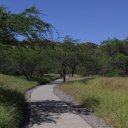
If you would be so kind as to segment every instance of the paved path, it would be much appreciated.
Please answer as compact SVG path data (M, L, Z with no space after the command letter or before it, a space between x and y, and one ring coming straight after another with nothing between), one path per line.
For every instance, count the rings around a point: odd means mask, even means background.
M62 81L61 80L57 80L52 82L49 84L45 84L47 85L40 86L33 90L33 91L31 94L30 104L31 108L31 119L30 117L31 126L29 127L34 128L93 128L87 124L73 109L64 102L59 99L53 92L53 88L58 84Z

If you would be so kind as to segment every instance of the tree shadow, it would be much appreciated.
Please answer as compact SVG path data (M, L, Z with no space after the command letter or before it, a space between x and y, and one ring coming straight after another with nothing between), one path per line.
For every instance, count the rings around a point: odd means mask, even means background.
M73 106L70 104L66 102L60 101L48 100L44 100L46 101L31 102L30 105L31 110L30 115L31 116L30 120L30 124L32 125L36 124L39 125L43 123L56 123L57 119L59 119L61 114L66 113L72 113L76 114L78 113L74 110L74 106Z
M16 90L10 89L4 87L0 87L0 105L7 106L13 106L18 108L19 109L23 108L25 101L24 95Z

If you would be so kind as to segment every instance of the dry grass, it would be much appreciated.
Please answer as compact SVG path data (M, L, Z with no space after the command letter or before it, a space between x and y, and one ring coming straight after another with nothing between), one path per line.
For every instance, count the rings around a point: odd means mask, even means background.
M128 128L128 85L128 78L126 77L110 77L112 78L106 77L99 77L95 78L81 78L71 81L73 80L70 80L62 85L60 88L61 89L67 93L72 95L73 96L78 100L86 107L92 111L97 115L103 118L115 128Z
M101 89L101 87L105 89L118 90L116 91L120 90L118 91L123 90L128 90L128 78L126 77L109 77L111 78L107 77L103 77L99 78L97 80L93 81L92 80L93 84L98 85Z

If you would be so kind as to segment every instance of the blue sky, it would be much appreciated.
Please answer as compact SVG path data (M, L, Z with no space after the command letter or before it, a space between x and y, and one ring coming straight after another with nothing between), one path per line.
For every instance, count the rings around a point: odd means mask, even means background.
M7 9L9 10L16 13L21 11L26 8L30 7L34 4L38 9L44 11L42 12L46 14L49 16L43 16L42 14L41 18L50 23L57 29L60 34L61 37L68 35L72 36L75 40L76 39L80 40L80 42L84 42L89 41L96 43L99 43L104 40L109 38L113 38L115 37L121 39L128 37L128 0L0 0L0 5L3 5L9 8Z

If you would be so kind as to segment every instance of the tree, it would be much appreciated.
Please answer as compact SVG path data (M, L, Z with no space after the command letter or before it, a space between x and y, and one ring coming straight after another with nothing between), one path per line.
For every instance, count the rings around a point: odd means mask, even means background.
M66 36L62 45L63 51L65 52L64 59L65 57L64 61L65 59L65 65L67 65L71 70L72 78L74 76L75 70L78 64L79 64L79 60L78 55L79 54L78 50L79 50L76 43L76 40L73 40L71 37L67 36L67 38Z
M119 71L120 75L128 75L128 56L124 56L126 55L119 53L115 56L114 61L115 62L113 62L115 66Z
M1 6L0 9L0 24L1 22L0 29L0 38L2 43L9 43L14 42L15 39L16 41L16 37L20 35L29 40L30 40L32 44L34 40L37 39L41 38L42 39L47 38L50 33L51 35L51 31L52 25L44 21L39 17L40 13L37 8L33 6L33 7L26 9L23 12L16 14L9 12L7 12L5 8Z

